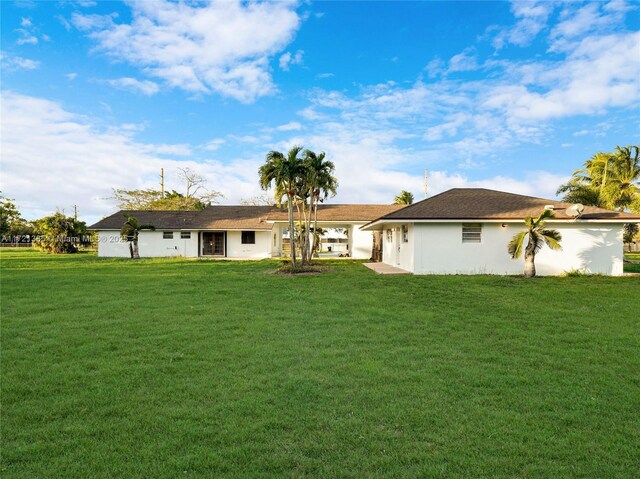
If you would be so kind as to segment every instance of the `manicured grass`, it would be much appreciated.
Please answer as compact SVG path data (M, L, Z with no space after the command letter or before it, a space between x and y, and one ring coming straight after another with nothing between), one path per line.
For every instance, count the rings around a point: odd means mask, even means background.
M51 257L30 251L1 251L2 478L175 478L179 477L308 478L635 478L640 466L640 278L592 277L558 278L378 276L352 261L330 262L330 272L314 276L273 275L277 262L221 262L169 259L131 260L101 259L89 254Z
M625 258L631 262L624 265L624 271L630 273L640 273L640 253L625 253Z

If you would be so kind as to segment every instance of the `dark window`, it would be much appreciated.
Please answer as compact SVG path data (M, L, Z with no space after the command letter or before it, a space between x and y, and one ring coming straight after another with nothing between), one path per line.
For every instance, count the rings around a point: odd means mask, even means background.
M163 239L173 239L174 234L172 233L174 232L169 232L165 231L164 233L163 231Z
M190 239L191 237L191 232L183 232L185 231L181 232L181 239Z
M241 243L244 244L255 244L255 231L242 231L241 234Z

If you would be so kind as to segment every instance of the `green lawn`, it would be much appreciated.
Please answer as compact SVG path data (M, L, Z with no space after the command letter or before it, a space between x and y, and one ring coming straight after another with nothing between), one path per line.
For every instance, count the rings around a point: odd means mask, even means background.
M624 267L625 272L640 273L640 253L625 253L625 258L633 263L630 264L625 264Z
M389 478L638 478L640 461L640 278L573 277L566 278L378 276L351 261L332 262L328 274L292 277L272 274L277 262L218 262L173 259L131 260L101 259L91 254L47 256L31 251L1 250L1 413L2 453L0 475L4 478Z

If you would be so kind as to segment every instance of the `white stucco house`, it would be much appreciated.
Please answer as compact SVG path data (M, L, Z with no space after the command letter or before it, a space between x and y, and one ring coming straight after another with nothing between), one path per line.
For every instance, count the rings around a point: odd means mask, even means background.
M262 259L282 256L287 239L288 217L286 209L264 206L224 206L212 205L201 211L119 211L88 228L98 233L98 255L102 257L129 257L128 243L120 238L119 231L126 220L124 214L130 214L141 224L149 224L155 226L155 231L141 231L139 238L139 249L141 257L169 257L173 256L192 257ZM396 205L382 205L362 204L363 205L319 205L318 223L321 228L339 228L346 231L346 242L341 245L351 258L370 259L372 251L372 233L361 229L362 225L401 208Z
M546 208L553 209L556 218L547 221L548 227L559 230L562 236L562 251L553 251L545 246L536 256L536 267L538 275L557 275L574 270L616 276L623 275L623 224L639 222L640 216L593 207L584 207L581 216L575 217L567 209L573 205L568 203L479 188L455 188L385 215L362 227L362 231L378 231L382 233L383 254L382 262L415 274L522 274L525 260L513 260L507 252L507 245L513 236L524 229L523 220L528 215L536 217Z

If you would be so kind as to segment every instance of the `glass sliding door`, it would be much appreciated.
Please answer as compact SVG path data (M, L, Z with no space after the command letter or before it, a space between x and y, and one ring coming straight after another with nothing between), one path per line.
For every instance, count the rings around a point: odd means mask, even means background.
M202 256L225 256L226 232L202 232Z

